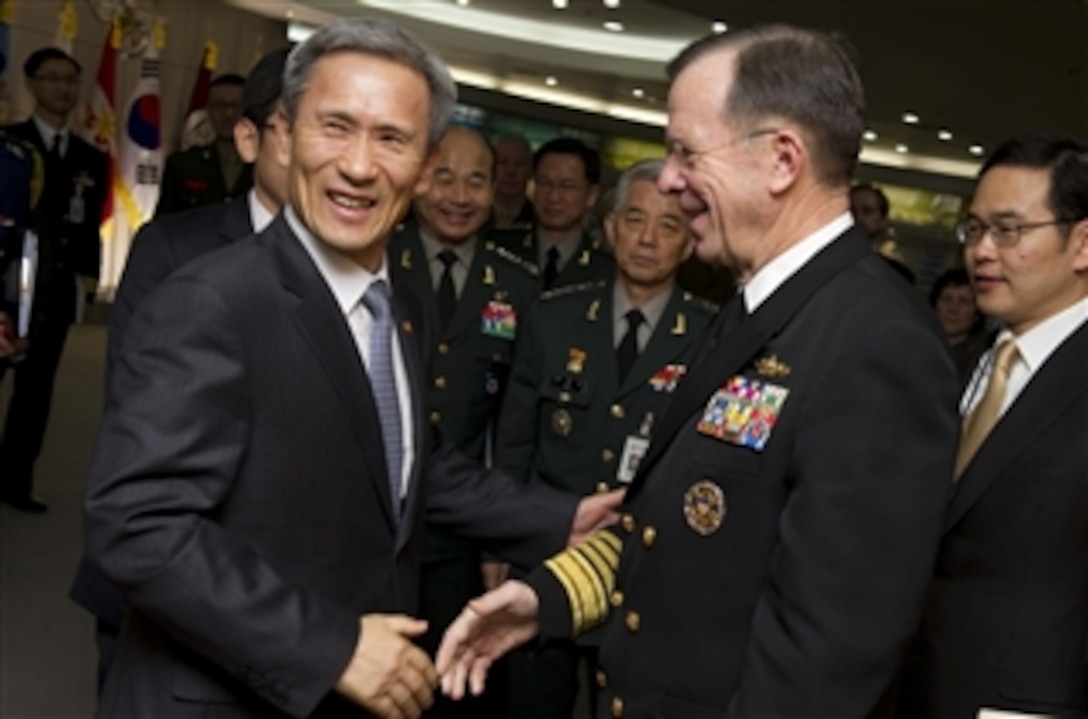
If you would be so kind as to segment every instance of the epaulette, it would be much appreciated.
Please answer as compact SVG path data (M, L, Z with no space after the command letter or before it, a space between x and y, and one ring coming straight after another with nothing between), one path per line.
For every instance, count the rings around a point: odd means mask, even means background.
M533 277L538 278L540 274L540 270L536 263L529 261L506 248L492 241L485 242L485 249L495 254L509 263L519 267Z
M595 280L582 283L570 285L566 285L543 292L540 296L540 300L551 300L576 294L587 291L601 289L607 284L605 280Z
M720 309L719 305L705 298L695 295L689 291L684 291L683 296L684 302L692 308L710 315L718 313Z

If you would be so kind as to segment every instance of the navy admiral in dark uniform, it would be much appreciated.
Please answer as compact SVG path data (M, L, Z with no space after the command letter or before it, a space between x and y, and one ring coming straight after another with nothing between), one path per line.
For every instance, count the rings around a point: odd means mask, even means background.
M514 357L514 346L527 310L538 294L536 267L481 235L492 206L495 160L491 149L481 136L468 128L452 127L438 143L428 191L414 201L415 219L394 236L389 247L389 264L395 285L410 288L419 298L432 338L428 395L428 419L446 441L471 458L484 461ZM421 643L430 653L436 651L443 629L457 616L466 601L482 593L481 553L477 545L446 530L429 526L425 534L420 595L420 616L430 623ZM427 715L435 717L504 717L500 694L461 704L440 700Z
M534 155L534 165L532 201L535 223L530 230L511 229L496 233L497 240L506 248L539 267L540 283L543 290L608 278L613 274L614 266L610 256L599 247L599 243L584 229L585 218L594 205L598 196L601 169L598 153L578 140L571 138L558 138L543 145Z
M35 101L32 118L8 127L5 131L31 144L44 159L45 172L44 187L34 215L39 240L38 263L26 358L15 367L14 391L10 402L0 452L3 479L0 493L9 504L31 512L45 511L46 505L32 495L33 468L42 446L52 400L54 381L70 324L75 318L78 276L98 277L100 258L99 226L108 182L108 157L67 129L68 116L78 103L81 67L73 58L57 48L45 48L31 53L24 66L24 76Z
M512 379L503 408L495 453L496 465L527 481L544 483L583 495L623 487L630 483L649 442L655 422L661 418L716 307L687 293L675 283L677 268L692 254L693 242L677 197L659 192L655 185L664 163L658 160L637 164L621 176L605 226L617 262L614 278L547 291L525 322ZM558 642L511 658L511 716L565 719L571 716L578 690L577 669L581 657L593 668L596 641L579 647L570 642Z
M833 37L799 28L771 26L712 36L690 45L670 66L668 156L659 186L680 195L702 258L725 262L736 272L742 290L721 312L659 423L626 498L621 525L549 560L524 583L510 582L474 603L449 629L438 659L448 692L459 693L467 670L477 686L493 655L532 636L571 636L603 622L597 716L726 719L872 716L918 623L950 490L958 430L956 373L931 312L917 293L874 251L849 214L848 191L864 128L862 86L847 52Z

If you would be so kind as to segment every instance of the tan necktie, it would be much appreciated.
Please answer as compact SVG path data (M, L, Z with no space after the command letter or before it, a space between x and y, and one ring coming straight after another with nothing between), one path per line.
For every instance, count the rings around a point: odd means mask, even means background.
M1019 355L1015 342L1009 338L996 348L993 368L984 394L979 402L964 420L955 467L955 476L958 480L968 464L998 420L1005 398L1009 374Z

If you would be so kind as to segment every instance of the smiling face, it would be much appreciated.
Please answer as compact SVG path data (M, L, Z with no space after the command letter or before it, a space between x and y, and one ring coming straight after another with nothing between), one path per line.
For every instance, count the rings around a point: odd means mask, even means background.
M570 232L580 227L583 219L596 201L599 187L587 179L585 164L580 156L572 154L549 152L538 160L535 172L532 203L539 226L546 230L556 232Z
M301 221L319 240L374 272L380 265L389 236L406 211L413 197L426 187L421 179L427 156L430 102L426 79L412 69L377 56L345 51L325 55L314 64L306 87L300 98L289 144L289 198Z
M463 128L450 128L437 146L428 190L416 202L416 213L424 230L445 244L459 244L473 237L488 219L493 199L492 155L484 139L473 131Z

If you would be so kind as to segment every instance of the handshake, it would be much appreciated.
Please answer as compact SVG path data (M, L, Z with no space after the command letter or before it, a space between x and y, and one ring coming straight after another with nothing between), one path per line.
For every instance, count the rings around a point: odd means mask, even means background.
M447 628L434 663L412 640L427 631L426 621L402 615L368 614L360 618L360 634L354 654L335 687L338 692L378 716L390 719L414 719L432 705L435 687L453 699L461 699L468 689L474 695L482 693L489 666L504 654L534 637L538 630L537 617L539 606L536 594L526 583L512 580L469 602L458 618ZM579 504L568 545L581 543L597 530L615 523L624 491L617 491L588 497Z

